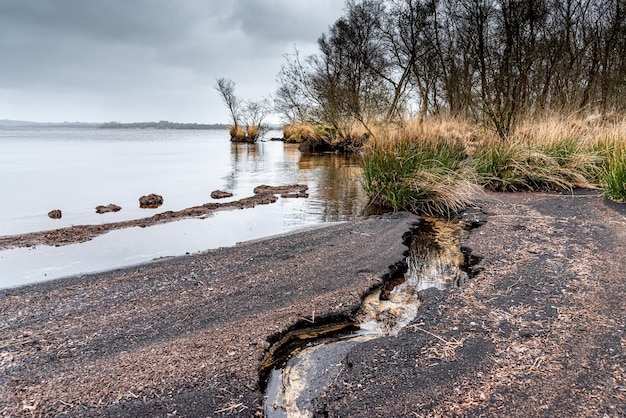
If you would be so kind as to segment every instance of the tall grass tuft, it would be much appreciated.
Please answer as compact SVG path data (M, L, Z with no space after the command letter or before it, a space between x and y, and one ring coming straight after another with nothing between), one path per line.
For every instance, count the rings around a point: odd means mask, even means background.
M560 191L578 188L602 188L608 198L626 202L626 118L608 118L604 116L592 115L586 118L552 116L543 120L529 119L519 125L505 140L478 125L452 119L436 119L410 122L402 128L380 127L373 138L363 149L364 188L370 199L370 207L376 210L403 210L434 215L448 215L466 206L474 193L472 181L494 191Z
M313 134L313 130L309 125L301 124L290 124L283 126L283 135L285 142L290 143L300 143L304 141L308 137Z
M246 137L246 133L244 129L240 126L236 126L231 125L229 128L229 131L231 139L241 140L245 138Z
M362 157L363 185L370 199L370 206L374 211L397 210L406 210L417 213L449 216L465 208L470 201L473 189L471 168L464 163L466 152L463 143L456 139L435 137L413 138L405 132L390 134L383 140L376 141L369 146Z
M257 125L251 125L246 127L247 136L252 140L256 140L259 136L261 131L260 127Z
M489 140L479 145L473 155L472 163L482 184L487 188L498 191L543 190L551 191L558 190L570 190L574 188L590 188L597 187L599 174L603 165L603 158L594 148L594 132L587 124L577 121L553 118L542 121L532 120L520 125L506 140Z
M619 143L613 148L613 152L607 157L605 169L602 175L602 186L606 197L615 201L626 202L626 143Z

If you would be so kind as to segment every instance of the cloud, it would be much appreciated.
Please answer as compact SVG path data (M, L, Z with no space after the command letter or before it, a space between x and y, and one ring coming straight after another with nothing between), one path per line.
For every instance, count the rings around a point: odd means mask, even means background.
M1 0L0 5L0 56L4 57L0 70L0 118L40 120L118 120L122 121L162 119L205 122L226 120L226 114L213 87L217 76L234 79L241 95L253 97L266 96L275 91L274 80L282 62L282 56L296 44L305 51L313 51L317 38L341 13L341 2L336 0L233 0L111 0L95 2L80 0Z

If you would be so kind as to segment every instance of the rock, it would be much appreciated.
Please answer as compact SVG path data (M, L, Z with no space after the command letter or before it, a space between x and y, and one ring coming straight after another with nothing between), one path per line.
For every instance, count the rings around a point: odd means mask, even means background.
M53 210L48 213L48 217L52 219L60 219L62 218L62 214L61 210L57 209Z
M96 209L96 213L101 214L107 213L110 212L117 212L121 210L121 207L117 205L113 204L111 204L104 206L105 205L100 205L95 208Z
M216 199L228 198L233 196L233 194L232 193L219 190L216 190L211 193L211 198Z
M139 200L140 204L140 208L156 208L162 205L163 203L163 197L159 195L155 194L148 194L150 195L140 197Z

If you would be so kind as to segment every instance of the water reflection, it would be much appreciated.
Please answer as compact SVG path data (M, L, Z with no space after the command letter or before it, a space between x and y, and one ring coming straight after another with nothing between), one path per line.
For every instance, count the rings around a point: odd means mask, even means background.
M360 215L364 208L363 203L365 196L360 181L362 172L358 157L354 156L332 153L327 153L321 155L301 154L298 166L301 171L314 173L318 184L318 198L325 203L322 215L323 221L338 221L352 219Z
M232 192L234 201L251 195L259 184L280 185L302 183L309 185L309 199L282 199L264 208L254 208L248 217L239 211L215 217L188 231L179 221L167 227L131 232L134 237L151 237L132 247L124 246L125 233L110 233L100 237L96 243L64 247L62 256L51 256L45 245L25 251L0 251L0 287L122 266L165 255L177 255L223 245L220 235L231 234L233 242L249 239L248 229L257 237L282 233L317 223L350 220L360 217L366 204L366 198L359 181L361 173L358 158L337 154L302 154L296 145L273 141L250 144L229 142L227 131L202 131L116 130L114 141L109 130L87 129L24 129L1 133L4 148L11 156L0 154L0 177L13 180L0 183L0 194L7 197L0 215L0 235L11 235L83 224L96 224L142 218L169 210L179 210L212 201L209 194L216 189ZM154 210L140 209L137 202L138 196L156 192L164 197L164 206ZM101 215L94 213L96 205L115 203L123 208L120 212ZM46 214L55 208L63 210L63 218L54 222ZM109 249L124 247L124 259ZM250 226L240 234L233 224ZM175 231L185 229L185 237Z
M310 186L309 208L319 217L321 222L345 221L357 218L363 214L366 198L360 182L362 172L358 156L334 153L312 154L300 152L296 144L286 144L271 142L258 142L254 144L240 143L232 143L230 150L231 171L224 177L226 190L235 192L253 189L258 183L249 182L263 175L271 184L303 183ZM243 173L259 173L254 177L245 177Z
M460 285L468 276L461 268L464 262L464 256L459 247L462 224L457 221L453 221L431 218L423 221L415 231L409 249L409 255L406 260L408 269L401 283L397 284L389 291L383 290L382 297L376 292L368 296L364 302L363 308L359 315L360 328L365 334L384 335L395 335L416 317L420 303L419 292L429 288L443 289Z

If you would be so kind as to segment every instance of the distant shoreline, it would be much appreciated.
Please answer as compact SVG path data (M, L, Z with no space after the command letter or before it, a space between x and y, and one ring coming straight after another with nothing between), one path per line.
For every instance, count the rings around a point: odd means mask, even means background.
M208 124L190 123L182 123L166 121L152 122L138 122L124 123L112 121L103 123L77 122L62 122L58 123L52 122L39 122L23 121L2 119L0 122L0 128L50 127L59 128L90 128L113 129L186 129L209 130L223 130L228 129L228 125L219 123Z
M228 129L228 125L224 124L209 124L187 123L180 123L165 121L160 121L158 122L135 122L131 123L109 122L101 124L98 124L98 127L104 129L179 129L187 129L210 130L221 130Z

